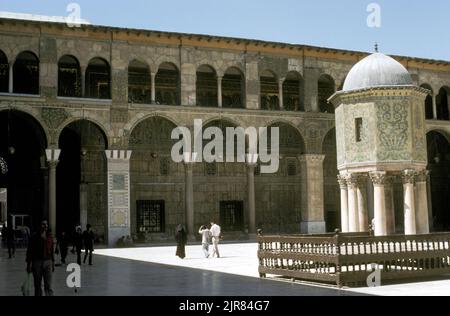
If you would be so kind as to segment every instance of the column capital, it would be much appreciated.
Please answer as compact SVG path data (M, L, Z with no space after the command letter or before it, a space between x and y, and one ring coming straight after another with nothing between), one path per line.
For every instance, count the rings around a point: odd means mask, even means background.
M357 184L359 188L365 188L367 186L367 182L368 176L367 174L357 174L355 175L357 183Z
M349 190L356 189L358 186L359 180L359 176L356 174L348 174L345 178Z
M325 155L315 154L305 154L298 157L301 162L314 163L323 163L324 159L325 159Z
M374 172L370 172L369 174L372 181L375 186L383 186L386 184L387 174L386 172L382 171L376 171Z
M218 81L222 81L223 77L223 75L217 75L216 78Z
M131 157L132 151L128 150L105 150L105 152L107 160L120 160L129 161Z
M58 163L59 162L59 158L62 150L54 148L50 148L45 150L47 162L50 163L54 162Z
M339 184L341 190L346 190L348 189L347 185L347 181L346 179L347 175L338 175L337 178L337 180Z
M420 182L419 183L423 182L427 182L429 178L430 172L431 171L425 170L420 170L416 175L416 182Z
M416 171L411 169L407 169L402 172L402 177L404 185L405 184L415 184L416 177L417 173Z

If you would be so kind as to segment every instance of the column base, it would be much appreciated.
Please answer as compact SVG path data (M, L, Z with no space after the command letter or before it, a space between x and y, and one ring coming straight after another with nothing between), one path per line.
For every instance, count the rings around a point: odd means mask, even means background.
M310 221L306 222L301 222L301 233L304 234L322 234L326 232L326 225L325 221Z
M131 236L130 228L129 227L125 227L123 228L109 228L108 235L108 246L111 248L113 248L117 246L117 242L120 238L124 237Z

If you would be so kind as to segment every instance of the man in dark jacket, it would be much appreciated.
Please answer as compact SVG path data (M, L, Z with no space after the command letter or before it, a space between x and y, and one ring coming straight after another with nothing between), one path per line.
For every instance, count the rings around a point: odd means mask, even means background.
M80 265L81 265L81 254L83 247L83 238L81 226L77 226L75 232L75 234L73 238L73 246L72 253L75 253L76 251L77 259L77 264Z
M42 296L42 289L41 287L42 279L44 279L44 288L46 296L53 296L52 283L52 274L54 271L55 264L54 255L54 244L53 237L49 230L47 221L42 221L40 230L32 235L28 246L26 258L27 266L27 273L33 273L35 292L35 296Z
M10 259L14 257L15 257L15 232L10 223L8 223L6 230L6 242L8 250L9 258Z
M86 263L86 260L89 255L89 265L92 265L92 253L94 250L94 241L95 237L94 234L91 229L91 225L87 223L86 227L86 231L84 231L83 235L83 239L85 250L85 254L84 258L83 263Z

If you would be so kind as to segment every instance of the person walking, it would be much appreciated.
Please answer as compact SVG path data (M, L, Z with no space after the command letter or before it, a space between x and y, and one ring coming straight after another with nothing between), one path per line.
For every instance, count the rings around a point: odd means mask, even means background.
M92 265L92 254L94 250L94 243L95 237L90 224L86 224L86 229L83 234L83 239L85 250L85 254L83 262L85 265L87 257L89 256L89 265Z
M206 225L204 225L200 227L199 232L202 236L202 249L206 258L210 257L209 256L209 240L211 236L210 230L208 229Z
M56 254L58 254L59 253L61 257L61 264L66 264L66 259L68 252L69 244L69 240L65 232L64 231L60 234L62 235L57 239Z
M221 227L212 221L211 224L210 232L211 232L213 247L213 251L211 255L211 257L217 256L217 258L220 258L220 255L218 247L220 241L221 231Z
M186 257L185 252L185 247L187 243L187 234L185 229L183 225L179 224L176 229L175 240L176 238L177 245L176 256L181 257L179 258L183 259Z
M8 250L9 259L14 258L15 256L15 245L16 241L15 236L15 232L11 224L9 222L6 229L6 242Z
M53 296L52 281L52 274L55 268L54 249L54 244L53 237L49 229L47 221L42 221L40 230L31 236L26 255L27 271L29 273L33 273L35 296L42 296L42 278L44 281L45 296Z
M77 264L80 265L81 265L81 254L83 247L83 239L82 230L81 226L77 226L75 232L75 234L73 238L73 244L72 253L76 253L77 257Z

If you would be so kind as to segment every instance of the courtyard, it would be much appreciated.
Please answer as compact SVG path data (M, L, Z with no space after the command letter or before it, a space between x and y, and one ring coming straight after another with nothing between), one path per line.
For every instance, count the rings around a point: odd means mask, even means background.
M81 289L76 292L66 286L66 279L69 274L62 266L56 267L53 283L55 295L60 296L190 296L194 297L211 296L351 296L359 295L402 296L450 296L450 275L441 278L424 279L393 285L386 285L376 288L349 288L339 289L333 286L329 286L270 278L261 280L258 275L257 243L232 243L220 245L221 258L204 258L200 245L187 245L186 250L187 257L183 260L175 256L175 245L169 245L121 249L95 249L94 266L83 265L81 273ZM0 296L21 296L20 288L25 276L25 251L19 248L14 259L8 259L3 248L0 257ZM68 262L76 261L75 257L69 253Z

